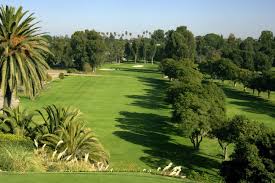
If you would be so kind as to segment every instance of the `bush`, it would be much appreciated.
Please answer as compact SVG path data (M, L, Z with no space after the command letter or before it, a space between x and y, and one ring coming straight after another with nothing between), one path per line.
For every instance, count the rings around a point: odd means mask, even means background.
M33 144L32 140L22 136L11 134L6 134L0 133L0 146L7 145L16 146L21 145L19 146L23 146L29 149L32 149L34 147Z
M49 74L47 74L46 77L46 81L48 82L52 81L52 76Z
M82 67L82 70L87 73L90 72L92 72L92 68L90 64L88 63L84 63Z
M210 179L210 178L207 174L203 172L199 172L192 170L191 171L187 171L186 173L188 178L192 180L196 180L195 181L208 183L212 182Z
M11 134L0 134L0 169L6 171L27 172L33 172L31 171L39 172L43 172L47 169L43 166L43 160L39 157L34 154L32 141L23 137Z
M17 134L18 135L31 137L33 134L33 123L34 125L33 118L34 114L30 113L25 109L26 110L22 110L18 107L16 108L4 108L3 111L4 114L1 114L0 117L0 132L5 133Z
M67 68L67 73L79 73L79 71L77 69L73 68L69 68L68 70Z
M57 159L69 160L73 159L82 160L86 156L90 163L94 163L101 162L108 165L109 154L105 152L104 148L99 141L95 136L91 130L91 129L86 127L81 117L81 114L79 110L68 107L59 107L52 105L44 108L45 112L43 111L38 111L44 120L44 123L37 128L40 129L40 133L37 138L41 146L45 144L52 150L56 150L56 153L60 153L64 152L62 156Z
M60 73L59 75L59 79L64 79L65 78L65 74L64 73Z

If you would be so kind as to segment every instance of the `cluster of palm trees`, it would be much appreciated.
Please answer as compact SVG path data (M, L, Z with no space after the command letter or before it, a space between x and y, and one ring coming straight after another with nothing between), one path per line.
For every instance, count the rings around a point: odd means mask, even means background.
M114 35L114 38L128 39L132 39L133 33L129 32L126 29L126 31L121 33L113 32L101 32L102 37L103 36L107 36L108 37L112 35L113 37ZM147 30L146 30L141 33L143 34L138 34L137 36L138 38L149 37L153 34Z

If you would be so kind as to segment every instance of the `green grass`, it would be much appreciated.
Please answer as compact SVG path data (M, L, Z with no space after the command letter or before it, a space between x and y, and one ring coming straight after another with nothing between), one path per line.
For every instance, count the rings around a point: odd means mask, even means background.
M228 116L232 117L233 115L240 114L244 115L251 119L261 123L263 123L267 126L275 129L275 95L272 91L271 98L269 99L268 100L267 93L261 93L260 96L257 96L257 92L253 93L251 89L247 89L247 92L244 92L243 89L242 85L238 84L237 87L233 87L231 82L227 81L222 85L222 86L227 97L227 110Z
M53 81L48 87L36 100L31 101L26 98L21 98L21 104L24 108L33 109L37 109L50 104L71 105L81 109L88 124L95 132L106 148L110 153L111 157L110 164L116 170L131 170L156 169L160 166L163 167L171 161L176 165L183 165L186 169L182 172L186 172L190 169L206 172L210 177L213 182L219 181L218 170L221 161L220 156L221 151L216 139L203 139L200 152L194 152L189 139L181 137L180 133L174 126L169 123L171 110L169 106L162 101L164 101L165 91L168 86L168 81L164 80L161 74L157 72L157 66L148 64L143 68L132 68L133 64L108 64L103 68L114 68L114 71L97 71L98 76L69 76L62 80ZM228 116L232 116L236 114L243 114L254 120L260 121L271 127L274 127L275 106L274 108L275 95L269 100L263 97L258 97L249 93L243 92L241 86L235 88L229 83L225 83L223 87L226 95L227 109ZM48 177L61 177L64 175L52 175ZM46 176L44 174L35 176ZM104 179L108 177L104 175Z
M202 145L200 152L194 152L189 139L181 137L175 127L169 123L171 110L168 105L164 103L165 90L168 86L168 82L164 80L161 74L157 72L157 66L149 64L142 68L133 68L131 64L123 64L119 65L107 65L103 68L120 68L114 71L98 71L98 77L89 76L69 76L62 80L53 81L48 87L36 100L32 101L26 98L21 98L21 105L29 110L37 109L50 104L71 105L81 109L88 124L94 131L111 155L110 164L116 170L126 169L129 170L156 169L160 166L163 167L172 161L175 165L183 165L186 169L182 172L187 172L187 169L193 169L206 172L216 181L219 179L217 175L220 159L218 156L220 149L216 141L217 140L205 139Z
M130 183L128 182L135 183L176 183L183 182L182 180L178 179L174 179L166 177L147 174L119 173L89 173L91 174L83 173L46 173L42 174L36 173L20 174L0 173L0 182L11 183L48 183L58 183L62 182L67 183L74 183L78 182L85 183L92 183L90 182L103 183L109 182L116 183ZM192 181L185 180L184 182L190 182Z

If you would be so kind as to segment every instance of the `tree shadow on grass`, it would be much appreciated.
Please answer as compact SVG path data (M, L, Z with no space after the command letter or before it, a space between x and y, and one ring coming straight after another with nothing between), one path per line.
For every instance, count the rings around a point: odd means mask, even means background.
M122 130L113 132L115 135L129 142L146 147L146 150L143 152L147 155L139 158L152 168L163 167L167 165L170 161L177 165L181 165L187 168L195 169L199 171L199 167L204 169L213 170L218 169L220 164L215 158L208 157L193 150L193 147L173 142L171 135L179 135L180 131L172 124L168 121L170 120L167 116L163 116L156 114L148 113L144 113L128 112L124 111L120 112L121 118L117 118L116 121L120 124L116 125ZM216 172L207 172L214 175Z
M165 92L168 87L168 84L166 80L160 79L151 78L143 77L138 77L138 80L148 87L145 90L146 93L142 95L128 95L127 97L135 100L134 101L134 102L130 104L133 105L145 108L152 109L166 109L170 107L165 102Z
M241 91L233 89L229 87L224 86L221 88L223 88L225 95L229 98L237 100L238 101L232 101L229 103L242 107L243 110L248 112L260 114L266 114L272 117L275 117L275 105L269 100L263 99L263 98L252 95L246 92Z
M139 69L135 68L116 68L119 69L121 71L132 72L147 73L151 73L155 74L157 72L156 69L146 68L137 68Z
M144 154L146 154L139 159L152 168L162 167L166 166L169 162L173 162L176 165L181 165L189 169L194 169L198 171L204 170L217 177L217 170L220 166L220 162L215 157L211 157L193 150L192 144L190 142L190 146L178 143L174 141L173 136L182 136L181 131L170 122L170 117L158 114L157 111L168 109L169 107L167 103L165 103L165 92L169 85L167 81L162 79L142 77L138 77L138 80L143 83L143 85L147 86L145 90L145 94L139 95L128 95L128 97L134 100L130 105L132 105L148 109L152 109L156 111L156 113L143 113L124 111L119 112L121 117L116 119L118 123L116 126L122 130L115 131L114 134L122 139L131 143L145 147Z

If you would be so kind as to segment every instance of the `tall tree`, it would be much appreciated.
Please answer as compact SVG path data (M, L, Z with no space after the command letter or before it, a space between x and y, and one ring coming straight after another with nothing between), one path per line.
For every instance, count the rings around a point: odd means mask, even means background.
M139 37L135 39L133 39L133 41L131 43L131 51L134 57L134 62L137 63L137 60L139 56L139 52L141 41Z
M103 37L97 32L93 30L92 31L87 30L83 31L78 31L73 34L71 38L71 44L73 52L73 57L78 68L81 70L86 62L92 66L92 70L95 71L97 67L101 65L104 61L105 60L106 46Z
M50 52L48 48L48 44L46 39L42 37L43 33L39 33L39 29L34 22L35 19L32 13L28 16L25 15L29 12L27 11L23 11L23 7L16 8L8 6L2 6L0 10L0 69L1 73L0 78L1 89L4 96L4 107L11 107L11 104L13 93L17 93L18 88L21 84L23 86L27 95L31 97L35 96L42 87L42 81L46 79L46 71L49 67L45 60L45 55Z
M183 26L176 28L176 31L168 31L167 34L166 39L167 39L165 47L165 51L168 58L172 58L177 60L188 59L194 60L195 54L195 50L196 46L194 37L192 33L188 29L187 31L187 27Z

